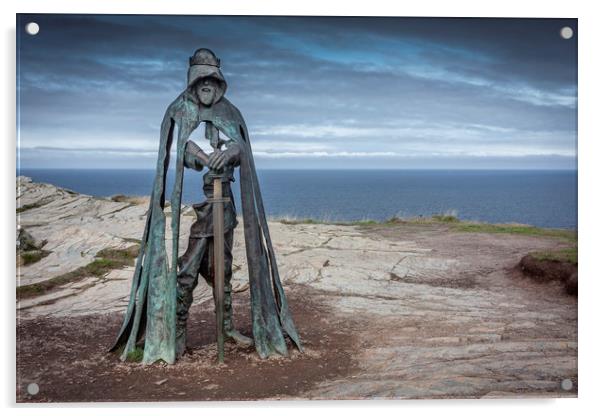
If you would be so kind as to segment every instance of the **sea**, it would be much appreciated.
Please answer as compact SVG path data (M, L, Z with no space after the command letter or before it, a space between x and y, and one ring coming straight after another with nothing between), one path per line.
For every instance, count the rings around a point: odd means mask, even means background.
M542 227L577 229L577 171L568 170L330 170L257 170L267 214L271 217L298 219L310 218L323 221L385 220L392 217L428 217L438 214L456 215L459 219L495 223L520 223ZM151 170L88 169L22 169L17 174L28 176L37 182L49 183L81 193L101 197L117 195L150 195L155 172ZM187 170L184 178L183 203L190 204L202 201L202 173ZM238 181L233 186L236 199L240 208ZM173 183L174 171L168 173L168 184Z

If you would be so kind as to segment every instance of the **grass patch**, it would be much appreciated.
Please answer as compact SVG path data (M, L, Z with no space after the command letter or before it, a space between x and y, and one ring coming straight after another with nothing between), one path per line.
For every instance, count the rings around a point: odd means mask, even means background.
M114 195L108 198L112 201L115 202L125 202L129 203L133 205L139 205L148 204L150 199L149 197L141 196L129 196L121 194L117 194L119 195Z
M334 222L329 222L325 220L320 220L312 218L304 218L286 217L282 217L284 218L277 219L275 220L280 222L283 224L289 225L310 224L334 224Z
M284 218L279 218L269 219L272 221L276 221L288 225L301 225L299 224L316 225L322 224L331 225L352 226L371 225L375 225L380 223L374 220L368 219L357 220L351 221L338 221L322 220L311 218L305 218L283 217Z
M50 251L44 250L30 250L32 251L27 251L20 253L21 261L22 261L21 265L29 265L35 263L39 261L50 254Z
M493 224L483 223L462 222L454 224L452 229L457 231L468 232L495 233L500 233L515 234L533 236L540 236L562 238L573 242L577 242L577 232L573 230L559 229L553 229L541 228L527 225L517 224Z
M530 253L531 256L537 260L544 261L549 261L560 262L565 263L578 264L578 252L577 247L571 247L571 248L549 251L541 251Z
M577 233L575 230L542 228L521 224L496 224L462 221L453 213L449 213L437 214L430 217L406 217L394 216L384 221L379 221L368 219L353 221L347 221L339 222L306 218L284 217L271 219L271 220L290 225L305 224L323 224L357 226L394 226L406 224L448 224L451 230L463 232L496 233L517 234L521 235L551 237L566 239L567 241L577 243Z
M119 262L124 263L121 265L128 265L132 260L137 258L140 248L139 244L130 246L124 249L119 249L107 248L102 250L97 253L96 257L99 258L111 260L115 262Z
M457 223L461 221L456 217L457 216L446 214L440 214L438 215L434 215L433 214L432 219L437 222L452 223Z
M33 209L38 208L44 205L45 204L39 201L31 204L26 204L20 207L16 208L16 213L21 213L25 211Z
M39 283L17 287L16 292L19 299L42 295L55 288L62 285L79 281L86 277L100 277L115 269L133 265L138 254L139 246L135 245L124 249L104 249L98 252L93 262L69 272Z
M401 224L434 223L456 223L461 221L453 214L446 213L444 214L438 214L431 217L412 217L406 218L398 216L391 217L383 221L379 221L367 218L366 219L347 221L334 221L327 219L322 220L313 218L301 218L286 216L287 217L271 218L270 220L279 222L283 224L291 225L306 224L324 224L350 226L368 226L381 225L392 226Z
M122 239L126 242L134 243L140 245L142 241L141 239L126 237L122 237Z
M110 197L109 199L114 202L127 202L128 198L126 195L121 194L117 194Z
M140 347L136 347L133 351L130 351L127 355L126 360L132 362L142 362L144 353L144 349Z
M113 269L119 267L120 263L114 260L110 259L100 258L101 259L96 259L91 263L85 266L84 267L84 275L97 276L101 276Z
M460 221L454 214L447 213L443 214L436 214L429 217L405 217L395 216L391 217L384 221L368 221L358 224L361 225L381 225L392 226L406 224L427 224L450 223L459 223Z
M348 222L338 223L338 225L349 225L366 226L375 225L379 223L378 221L369 219L364 219L362 220L352 221Z

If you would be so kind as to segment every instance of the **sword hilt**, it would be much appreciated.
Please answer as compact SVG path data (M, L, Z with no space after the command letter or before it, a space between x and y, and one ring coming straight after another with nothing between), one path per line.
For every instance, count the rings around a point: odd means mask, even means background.
M228 197L222 197L216 198L218 197L214 197L212 198L207 198L206 201L210 203L226 203L231 201L232 200ZM218 179L214 179L214 181L216 180Z

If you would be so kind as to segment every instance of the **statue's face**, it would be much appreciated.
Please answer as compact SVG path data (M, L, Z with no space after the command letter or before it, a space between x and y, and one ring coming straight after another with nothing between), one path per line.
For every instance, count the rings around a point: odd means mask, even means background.
M218 85L218 81L214 78L209 77L201 79L197 84L196 87L196 93L199 99L204 106L211 106L214 102L217 95Z

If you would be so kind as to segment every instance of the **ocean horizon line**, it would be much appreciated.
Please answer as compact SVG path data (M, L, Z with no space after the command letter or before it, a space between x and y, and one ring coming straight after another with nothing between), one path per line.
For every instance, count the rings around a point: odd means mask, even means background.
M364 218L382 220L395 215L412 216L437 214L452 209L458 211L460 218L496 223L514 222L544 227L569 228L577 225L578 170L462 169L362 169L311 169L259 169L262 194L269 215L288 215L317 218L336 212L339 220L358 220ZM71 168L53 169L42 168L28 169L20 167L16 173L38 182L48 183L78 192L95 196L128 195L146 195L152 187L155 169L75 169ZM183 180L183 202L196 203L202 194L202 172L187 170ZM175 171L169 170L166 184L168 191L174 186ZM239 201L239 186L232 186L235 200ZM239 171L235 179L239 182Z

